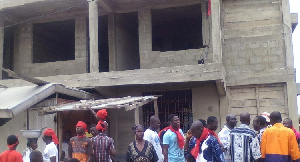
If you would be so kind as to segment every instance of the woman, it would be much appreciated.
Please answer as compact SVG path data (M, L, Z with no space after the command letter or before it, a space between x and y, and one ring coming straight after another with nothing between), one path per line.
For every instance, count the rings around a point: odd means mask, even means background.
M22 152L23 160L23 162L30 162L30 157L29 157L31 152L37 149L38 145L37 142L37 138L28 138L27 144L27 148Z
M143 139L144 135L144 127L141 125L137 125L132 128L135 134L136 141L133 142L129 144L129 146L127 152L126 162L156 162L158 161L158 157L154 148L152 144L149 142Z

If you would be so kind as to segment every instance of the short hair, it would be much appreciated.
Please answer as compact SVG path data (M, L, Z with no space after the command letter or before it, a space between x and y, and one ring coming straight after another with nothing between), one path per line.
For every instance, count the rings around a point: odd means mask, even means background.
M90 128L96 127L96 124L92 124L91 123Z
M281 113L277 111L275 111L270 114L270 119L274 120L275 121L281 121L282 120Z
M170 114L168 118L168 121L171 122L175 116L179 116L176 114Z
M207 127L206 121L203 119L199 119L197 120L201 121L204 127Z
M43 160L43 156L41 152L36 150L33 150L30 154L29 156L30 160L30 162L42 162Z
M136 124L138 125L134 125L132 128L132 130L135 134L135 132L138 128L142 128L144 131L144 126L139 124Z
M266 125L266 118L262 116L258 115L260 116L256 116L257 120L257 122L258 122L262 125Z
M28 138L27 141L27 147L31 147L29 146L33 143L37 143L37 140L39 139L35 138Z
M71 160L70 158L68 162L81 162L79 160L75 158L71 158Z
M10 145L17 143L18 139L16 135L11 135L7 137L7 144Z
M230 114L229 113L226 117L226 120L227 122L230 121L232 115Z
M209 116L207 119L207 124L213 123L213 122L217 120L218 119L214 116Z

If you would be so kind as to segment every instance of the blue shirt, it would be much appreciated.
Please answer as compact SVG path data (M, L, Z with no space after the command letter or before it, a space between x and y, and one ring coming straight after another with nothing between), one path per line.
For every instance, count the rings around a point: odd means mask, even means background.
M169 128L169 130L167 130L163 137L163 144L169 145L168 152L168 161L171 162L185 162L184 151L183 149L179 148L178 142L177 138L176 133L172 132ZM179 130L183 137L184 136L182 131L180 128Z

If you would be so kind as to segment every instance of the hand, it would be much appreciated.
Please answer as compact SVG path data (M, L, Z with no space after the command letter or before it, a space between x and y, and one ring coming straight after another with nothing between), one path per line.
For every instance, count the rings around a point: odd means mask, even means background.
M191 130L188 130L186 136L186 137L188 140L193 136Z

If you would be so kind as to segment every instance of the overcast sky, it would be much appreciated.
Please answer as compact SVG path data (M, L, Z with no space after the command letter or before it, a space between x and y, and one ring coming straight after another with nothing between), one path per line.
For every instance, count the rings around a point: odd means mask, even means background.
M290 0L290 9L291 13L298 13L298 24L292 35L293 39L293 47L294 59L294 63L296 70L296 79L297 83L300 83L300 27L299 22L300 4L300 0ZM300 96L297 97L298 103L298 112L300 115Z

